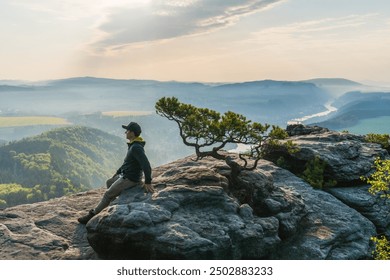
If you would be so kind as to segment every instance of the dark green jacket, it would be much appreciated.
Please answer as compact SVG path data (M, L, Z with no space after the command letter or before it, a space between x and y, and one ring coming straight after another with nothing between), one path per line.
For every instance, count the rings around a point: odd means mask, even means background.
M151 175L151 167L148 159L145 153L144 149L145 143L141 137L137 137L134 141L128 144L128 149L127 154L121 167L117 170L117 174L122 174L124 178L126 178L134 182L141 182L142 178L142 170L145 176L145 183L150 184L152 180Z

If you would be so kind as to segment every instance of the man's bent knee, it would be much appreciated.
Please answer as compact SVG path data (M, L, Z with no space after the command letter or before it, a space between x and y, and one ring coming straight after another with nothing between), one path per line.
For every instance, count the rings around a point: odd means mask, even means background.
M113 177L108 179L106 182L106 185L107 189L111 187L111 185L120 177L117 175Z

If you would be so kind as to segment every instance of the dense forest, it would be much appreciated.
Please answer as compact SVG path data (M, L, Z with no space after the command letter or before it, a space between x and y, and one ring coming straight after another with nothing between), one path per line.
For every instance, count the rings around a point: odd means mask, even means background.
M52 130L37 136L10 143L0 147L0 208L3 208L20 204L31 203L82 191L103 185L106 179L114 173L123 160L126 149L125 140L96 129L77 126L72 126Z

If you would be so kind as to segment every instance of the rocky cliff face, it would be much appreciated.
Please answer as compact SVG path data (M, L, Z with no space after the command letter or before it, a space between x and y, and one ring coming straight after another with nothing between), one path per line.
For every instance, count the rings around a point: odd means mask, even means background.
M295 153L290 154L283 150L279 151L273 151L267 158L274 162L281 157L285 159L290 170L297 174L302 172L308 162L316 157L326 164L324 175L325 179L334 180L337 186L354 186L361 184L360 177L369 175L373 170L373 163L376 157L384 158L388 157L387 151L378 144L366 142L363 136L356 135L331 131L325 128L304 126L302 125L292 125L287 127L287 131L290 136L289 140L291 140L298 146L299 150Z
M6 260L19 259L27 259L25 260L38 259L42 260L49 259L97 259L97 255L89 245L87 238L87 232L84 226L78 224L77 217L83 214L95 205L103 194L103 189L100 189L74 195L58 198L43 202L21 205L4 209L0 211L0 259Z
M255 172L242 172L235 186L229 185L225 176L229 171L227 164L209 158L195 161L188 157L154 169L154 183L158 192L146 195L139 186L128 190L85 226L77 224L77 218L96 205L105 190L100 189L39 203L8 208L0 212L0 229L1 259L216 259L366 259L371 257L372 245L369 238L380 232L390 233L389 207L367 192L368 186L338 187L327 190L315 189L289 171L276 166L271 161L262 160ZM357 137L347 136L325 130L309 131L296 133L292 140L300 145L304 154L317 154L329 160L329 170L352 185L357 182L356 177L370 172L373 162L367 163L378 155L389 156L378 145L366 143ZM348 165L348 173L339 160ZM329 139L339 139L331 143ZM303 155L299 160L304 161Z

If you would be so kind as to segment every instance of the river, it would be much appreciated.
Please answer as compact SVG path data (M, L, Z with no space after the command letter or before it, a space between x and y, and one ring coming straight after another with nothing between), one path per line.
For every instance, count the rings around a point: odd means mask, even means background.
M333 103L333 99L332 101L330 101L324 105L327 110L314 114L305 116L301 118L297 118L292 120L288 122L288 124L299 123L306 121L313 118L326 116L331 113L337 111L337 108L331 105Z
M325 104L324 105L327 110L314 114L309 115L299 118L297 118L287 122L287 124L294 124L301 123L310 119L318 117L322 117L326 116L331 113L337 111L337 108L331 105L333 102L333 100ZM242 144L237 144L237 146L235 149L229 150L229 152L236 153L242 153L247 151L250 149L250 145Z

